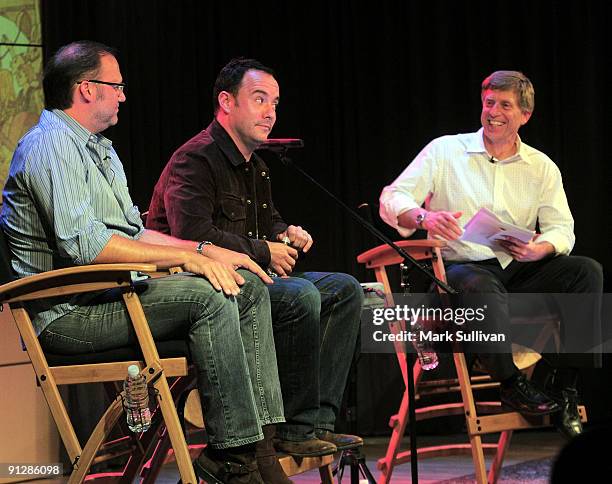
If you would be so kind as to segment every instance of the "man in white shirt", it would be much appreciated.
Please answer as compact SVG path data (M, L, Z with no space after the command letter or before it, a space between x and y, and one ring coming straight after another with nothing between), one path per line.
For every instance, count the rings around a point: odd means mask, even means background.
M446 239L449 246L444 250L448 281L461 294L479 293L496 295L488 301L487 331L507 332L510 323L507 292L544 292L601 294L603 283L602 267L592 259L568 255L574 246L573 220L564 191L559 170L549 157L521 141L517 130L531 118L534 107L534 89L528 78L517 71L496 71L483 81L481 93L482 104L481 129L475 133L440 137L427 145L397 179L383 190L380 200L380 216L403 236L408 236L418 228L427 230L430 237ZM578 434L581 429L575 406L576 394L572 382L559 399L549 395L524 378L513 363L510 346L507 341L507 350L486 353L486 345L475 343L464 344L465 351L478 354L480 361L494 377L502 381L501 398L505 404L525 414L551 414L561 410L560 429L567 435ZM463 225L482 207L490 209L502 220L532 230L539 226L539 232L527 244L508 236L494 249L460 239ZM579 331L589 333L586 339L596 345L601 332L599 311L595 306L589 314L582 313L584 325ZM587 355L574 355L585 361ZM568 320L574 315L561 315Z

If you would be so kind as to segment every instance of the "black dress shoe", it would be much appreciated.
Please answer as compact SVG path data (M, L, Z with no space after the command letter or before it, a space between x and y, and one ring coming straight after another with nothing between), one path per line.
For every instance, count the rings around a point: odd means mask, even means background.
M578 400L578 394L576 388L567 388L563 390L562 389L560 401L561 411L555 416L554 421L556 427L562 435L568 439L571 439L582 433L583 428L577 406Z
M359 447L363 445L363 439L358 436L347 434L335 433L328 430L320 429L316 429L315 434L318 439L329 442L335 445L339 451L351 449Z
M500 392L500 398L503 404L523 414L536 416L552 414L560 411L561 407L555 400L528 380L521 374L507 384L502 384Z
M223 450L211 449L207 447L193 463L195 472L198 477L207 483L212 484L265 484L259 472L254 452L235 452L231 448Z
M299 457L308 457L321 456L333 454L338 451L337 447L332 443L315 438L302 441L292 441L280 439L274 439L274 445L277 451L287 454Z

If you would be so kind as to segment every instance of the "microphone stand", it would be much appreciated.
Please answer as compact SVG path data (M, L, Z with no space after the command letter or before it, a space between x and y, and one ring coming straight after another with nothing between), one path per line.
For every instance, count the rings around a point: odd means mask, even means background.
M421 266L413 257L396 244L388 237L373 225L367 221L340 199L307 173L298 165L294 164L292 160L287 156L288 146L276 148L272 151L276 153L282 163L286 166L291 167L299 173L331 198L349 214L358 224L369 232L376 238L392 248L404 259L404 263L411 265L416 268L440 288L450 294L458 294L455 290L446 283L438 278L426 268ZM416 431L415 392L413 370L413 361L411 356L406 352L407 366L408 394L409 406L409 424L411 467L412 484L418 484L418 471L416 439Z
M376 238L392 248L407 262L416 268L440 288L450 294L457 294L457 292L445 282L437 278L434 274L424 267L419 264L414 258L373 225L367 221L345 203L306 172L298 165L294 163L287 155L287 147L280 150L273 150L278 156L281 162L286 166L291 167L298 172L330 197L348 213L356 221Z

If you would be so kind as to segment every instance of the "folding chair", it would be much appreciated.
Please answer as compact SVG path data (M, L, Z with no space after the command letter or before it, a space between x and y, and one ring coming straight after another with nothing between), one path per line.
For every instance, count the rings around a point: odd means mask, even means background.
M471 453L473 459L476 479L479 484L497 482L505 453L509 445L513 430L550 425L550 416L528 419L517 412L504 412L499 401L477 402L473 390L499 387L499 383L494 381L487 375L470 376L464 353L454 352L453 356L457 379L421 382L423 371L418 361L414 364L413 375L418 398L428 395L449 392L460 392L462 400L452 403L416 408L416 421L443 416L464 414L465 418L469 443L451 444L419 448L417 452L419 458L426 458ZM378 467L382 473L378 483L386 484L390 481L394 467L410 460L410 451L399 452L409 416L407 366L404 348L401 343L396 343L395 349L405 385L403 396L398 412L389 419L392 433L385 457L378 460ZM400 264L404 260L390 247L382 244L359 255L356 260L374 270L377 281L383 284L389 305L393 304L391 287L386 270L387 266ZM433 272L439 279L446 281L445 270L440 250L447 243L437 240L403 240L396 243L418 261L431 261ZM552 336L558 346L558 318L553 315L546 315L535 320L512 321L525 324L537 324L543 326L536 340L537 349L542 349ZM532 371L535 364L541 357L536 351L526 351L512 355L520 370ZM482 443L482 434L501 433L497 443ZM398 321L389 325L394 333L405 330L405 321ZM488 475L484 456L485 452L494 454ZM586 422L586 412L584 406L579 406L581 421Z
M132 272L155 272L156 266L148 264L106 264L82 266L56 270L16 280L10 266L10 253L0 229L0 249L3 261L0 271L0 304L10 310L30 359L39 384L50 410L70 460L70 472L69 483L80 483L85 479L103 443L108 440L114 427L124 414L122 402L123 392L111 402L82 448L59 391L58 386L86 383L121 381L126 377L128 365L137 364L156 393L162 427L158 427L159 435L154 428L138 436L132 435L129 439L131 443L128 451L132 456L123 473L125 479L131 482L147 456L147 449L155 446L167 436L172 446L183 483L197 483L185 439L174 402L176 397L172 394L167 378L188 376L187 358L175 354L186 354L185 346L171 342L166 347L171 357L161 358L151 334L140 302L133 285ZM128 348L78 356L48 355L43 352L23 302L39 299L105 290L118 288L122 290L122 296L138 338L138 348ZM189 388L190 382L186 379L174 385L175 394Z

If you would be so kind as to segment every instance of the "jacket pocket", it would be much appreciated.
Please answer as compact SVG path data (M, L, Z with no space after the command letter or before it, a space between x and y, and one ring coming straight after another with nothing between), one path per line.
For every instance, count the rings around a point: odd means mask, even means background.
M232 194L224 193L222 196L220 204L221 206L221 210L225 218L232 222L237 222L241 221L246 220L246 208L243 199Z

